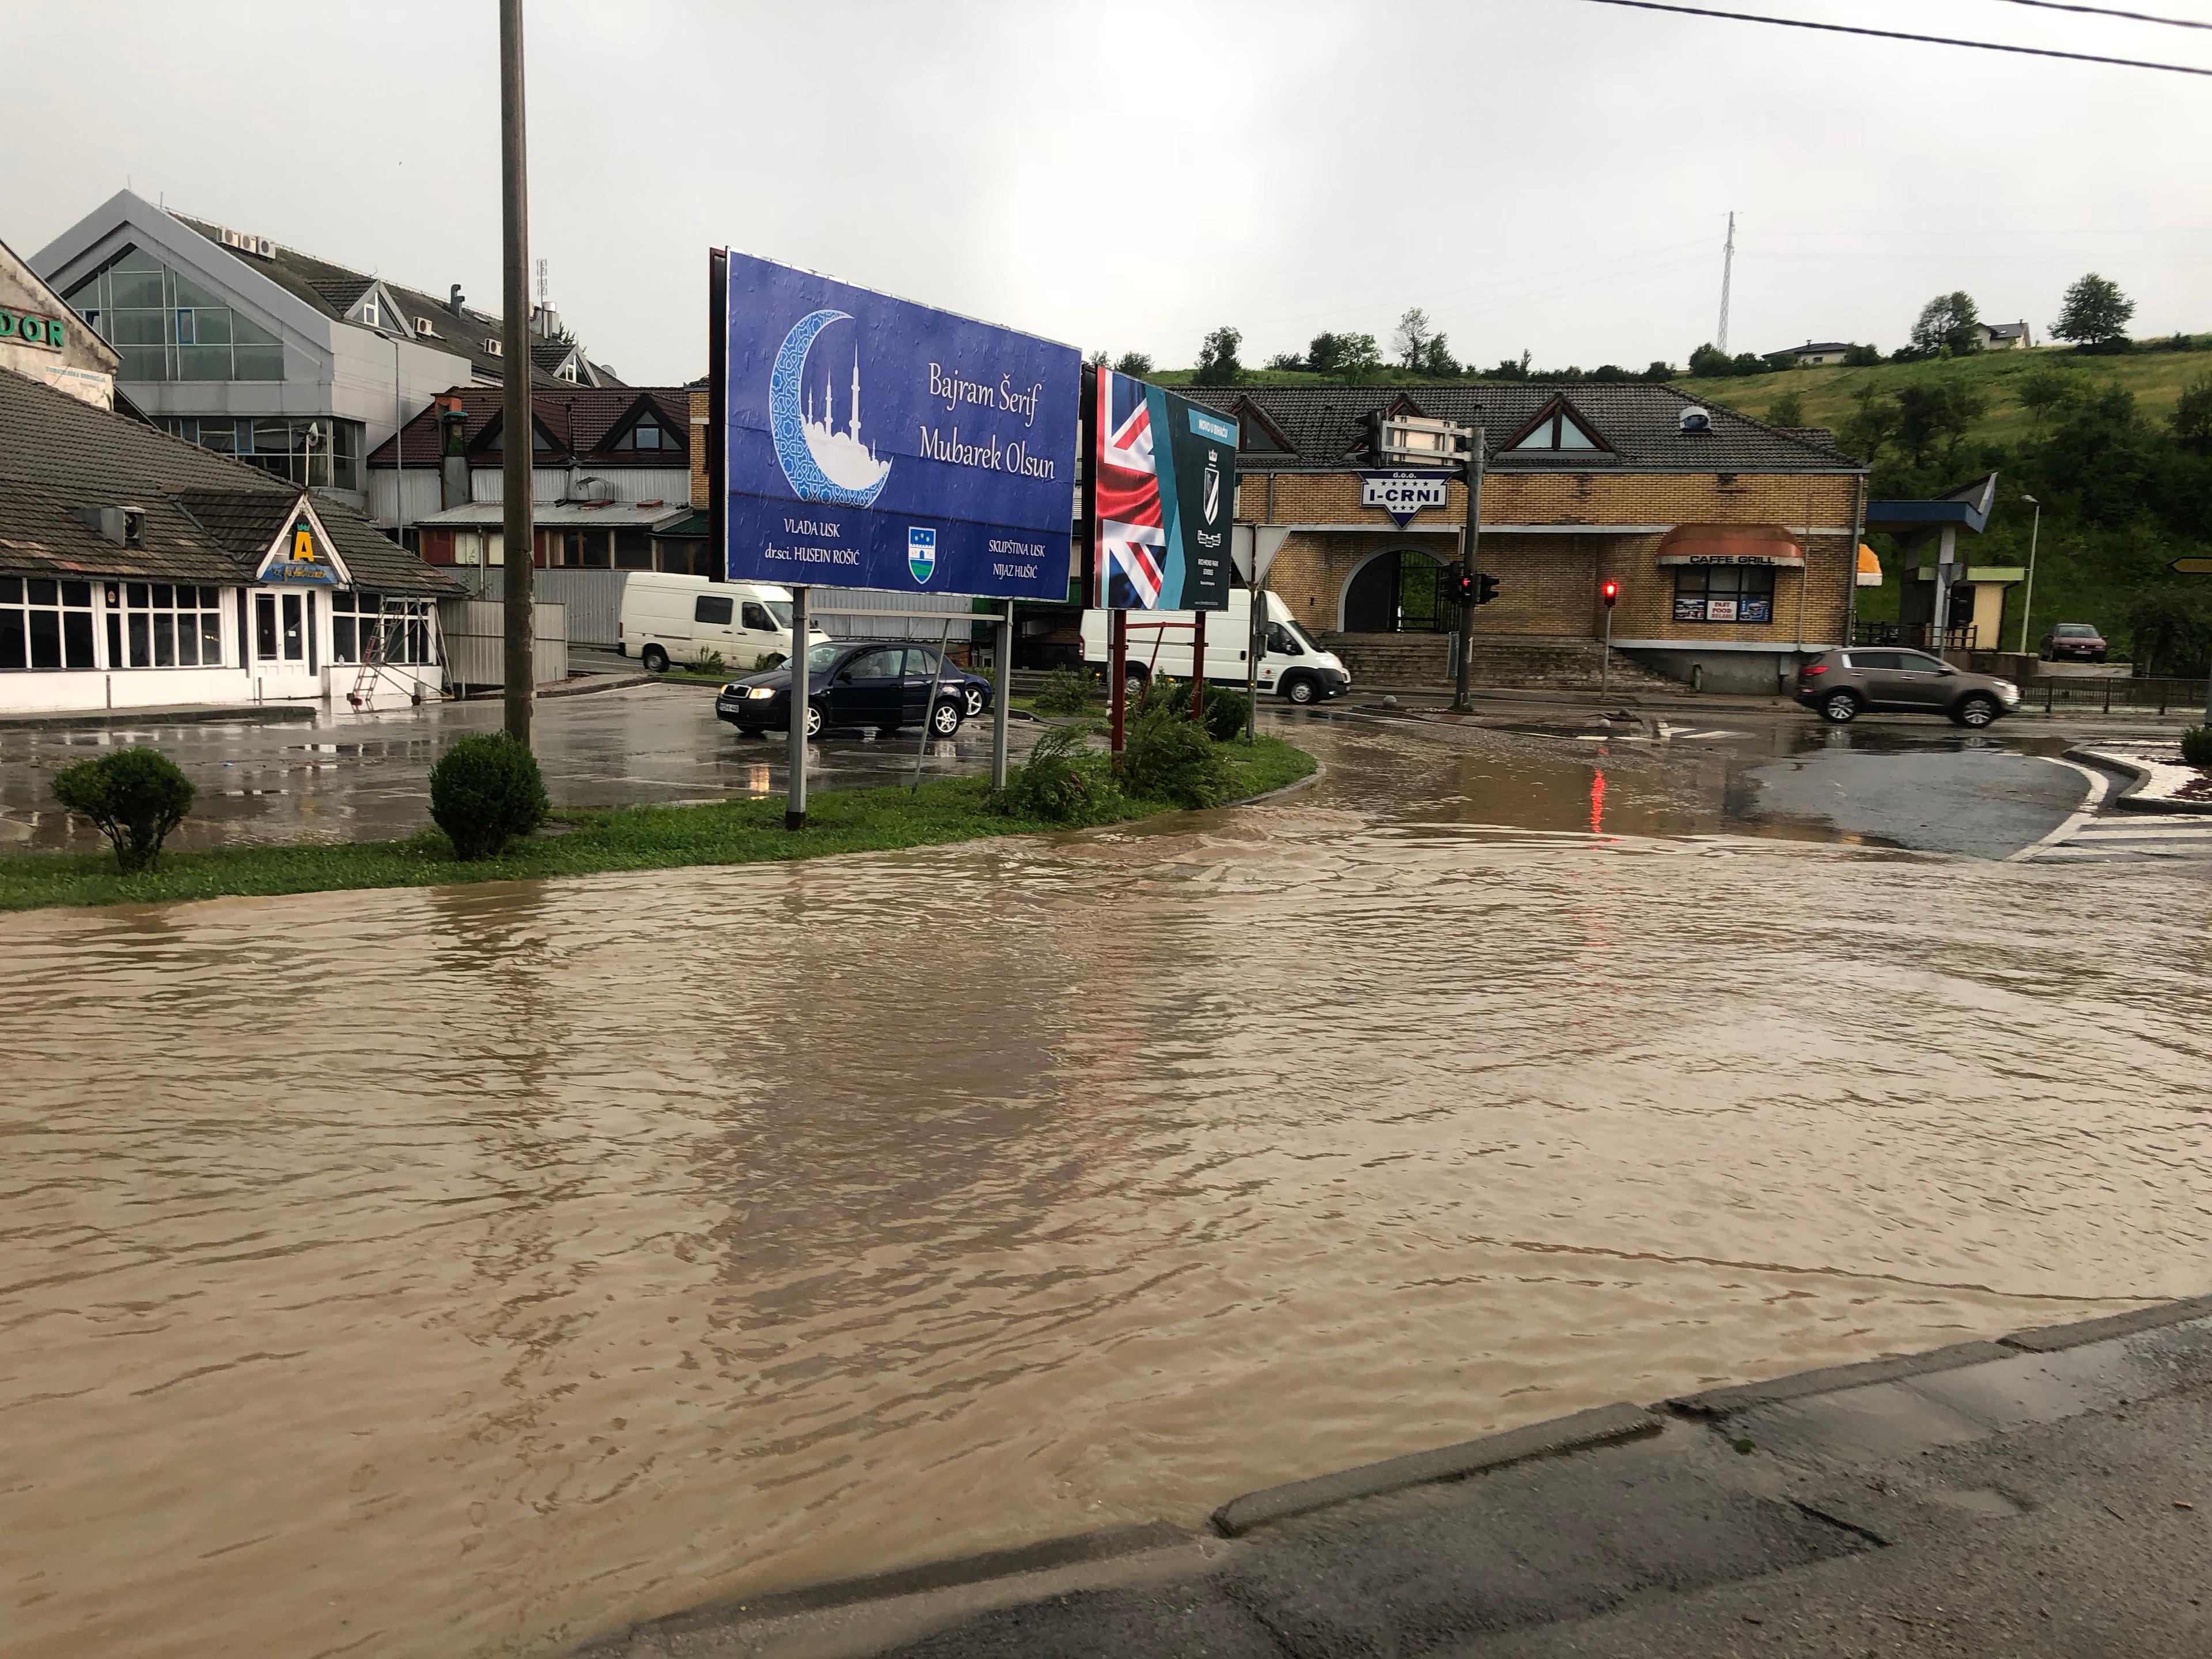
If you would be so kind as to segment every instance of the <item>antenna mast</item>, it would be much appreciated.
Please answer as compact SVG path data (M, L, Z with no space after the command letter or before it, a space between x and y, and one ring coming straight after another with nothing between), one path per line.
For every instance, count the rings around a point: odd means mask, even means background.
M1729 213L1727 238L1724 248L1723 276L1716 346L1723 356L1729 354L1729 331L1734 245L1734 212Z

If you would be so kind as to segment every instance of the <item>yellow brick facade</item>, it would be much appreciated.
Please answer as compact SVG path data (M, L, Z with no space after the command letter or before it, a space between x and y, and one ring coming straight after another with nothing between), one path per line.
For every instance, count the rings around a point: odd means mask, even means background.
M1478 634L1596 637L1605 628L1598 585L1609 578L1622 585L1613 625L1614 638L1735 645L1834 642L1842 637L1853 573L1851 526L1858 507L1856 477L1830 473L1747 474L1596 472L1494 473L1485 479L1480 567L1499 579L1498 599L1475 613ZM1382 509L1362 507L1358 471L1322 473L1244 473L1238 489L1238 517L1259 523L1376 527L1298 531L1285 541L1269 581L1311 632L1336 632L1343 627L1343 593L1354 574L1373 556L1411 547L1447 563L1457 559L1457 529L1465 517L1465 486L1452 483L1446 508L1425 511L1401 532ZM1603 533L1599 526L1672 526L1688 524L1782 524L1802 543L1811 528L1807 569L1776 571L1773 621L1761 624L1677 623L1672 618L1674 568L1655 562L1663 532ZM1544 526L1546 533L1514 532L1507 526Z

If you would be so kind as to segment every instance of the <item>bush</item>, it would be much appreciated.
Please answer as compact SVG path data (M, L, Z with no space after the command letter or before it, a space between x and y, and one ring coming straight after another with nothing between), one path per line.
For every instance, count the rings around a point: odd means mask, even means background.
M703 675L720 675L726 671L726 662L720 652L702 647L688 665L693 672Z
M1186 709L1170 706L1145 708L1127 726L1120 775L1121 787L1133 795L1194 809L1214 805L1226 799L1233 786L1233 772L1228 757L1200 726L1188 720Z
M167 836L183 821L195 797L195 787L174 763L154 750L131 747L62 770L53 780L54 794L65 808L90 818L113 845L121 872L126 875L153 869Z
M2185 729L2179 738L2184 763L2212 772L2212 726L2200 726Z
M1031 749L1023 765L1011 773L1001 805L1013 816L1064 824L1081 823L1104 814L1116 796L1107 770L1107 757L1090 751L1082 727L1068 726L1050 730Z
M1073 670L1062 668L1050 673L1033 701L1038 712L1053 715L1073 715L1086 712L1091 702L1091 685L1085 676Z
M544 820L550 807L538 762L529 749L501 733L465 736L448 749L434 767L430 778L431 816L452 842L459 859L471 861L497 855L511 839L528 835Z
M1204 723L1209 736L1218 743L1233 742L1245 732L1252 707L1247 692L1211 684L1206 689L1204 708Z
M783 652L768 651L757 654L752 667L757 672L768 672L781 667L787 659Z

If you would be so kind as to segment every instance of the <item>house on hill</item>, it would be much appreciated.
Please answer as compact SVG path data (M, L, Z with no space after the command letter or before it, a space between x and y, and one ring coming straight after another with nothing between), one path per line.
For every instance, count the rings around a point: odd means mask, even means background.
M1976 323L1972 330L1978 349L1987 350L2021 349L2031 349L2033 343L2029 325L2023 320L2008 324Z
M1850 343L1836 342L1817 343L1808 340L1804 345L1765 354L1769 362L1785 362L1790 367L1802 368L1841 364L1850 349Z

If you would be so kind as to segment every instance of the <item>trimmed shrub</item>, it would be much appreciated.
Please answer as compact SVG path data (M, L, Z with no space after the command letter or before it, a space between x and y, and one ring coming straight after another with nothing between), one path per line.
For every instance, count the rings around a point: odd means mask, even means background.
M1250 700L1245 692L1210 684L1206 690L1204 708L1205 726L1210 737L1218 743L1231 742L1243 736L1249 723L1251 708Z
M496 855L512 839L528 835L544 821L550 807L532 751L501 732L465 736L451 746L434 765L430 777L431 811L434 822L449 838L459 860L472 861Z
M197 791L175 763L154 750L131 747L73 766L55 775L52 787L56 797L65 808L89 818L112 843L122 874L132 874L154 868L165 839L185 817Z
M1212 806L1226 799L1233 786L1233 771L1229 759L1200 726L1188 720L1187 704L1181 710L1167 707L1145 709L1127 727L1120 775L1121 787L1133 795L1192 808Z
M2180 737L2181 755L2185 763L2203 769L2212 771L2212 726L2201 726L2185 729Z
M1012 815L1056 823L1071 824L1086 822L1105 811L1116 795L1107 769L1107 757L1089 750L1083 728L1070 726L1048 732L1033 746L1022 766L1011 773L1001 805Z
M1075 715L1086 712L1091 703L1091 687L1085 677L1073 670L1061 668L1049 674L1034 700L1036 711L1049 715Z

